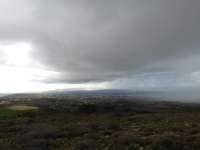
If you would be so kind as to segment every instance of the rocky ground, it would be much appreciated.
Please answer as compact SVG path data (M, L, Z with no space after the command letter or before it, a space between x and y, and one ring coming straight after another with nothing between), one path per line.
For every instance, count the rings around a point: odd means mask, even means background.
M26 101L16 101L0 104L0 149L3 150L200 150L200 105L196 104L190 104L166 102L160 102L140 100L136 100L133 98L120 98L108 101L109 98L91 98L74 100L74 98L62 99L47 99L43 98ZM12 109L14 108L18 108L21 106L35 109Z

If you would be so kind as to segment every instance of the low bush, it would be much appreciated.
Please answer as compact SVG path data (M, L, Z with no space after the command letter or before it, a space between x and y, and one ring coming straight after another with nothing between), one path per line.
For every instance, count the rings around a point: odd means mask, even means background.
M162 137L155 142L152 147L153 150L182 150L182 145L177 142L175 137L171 136L164 136L166 137Z

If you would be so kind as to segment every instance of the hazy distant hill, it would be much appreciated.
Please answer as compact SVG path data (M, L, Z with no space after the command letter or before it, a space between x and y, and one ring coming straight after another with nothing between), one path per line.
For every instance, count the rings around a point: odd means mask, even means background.
M110 90L80 90L74 91L60 90L50 91L42 93L29 93L13 94L6 96L5 96L0 99L7 100L28 100L33 99L50 98L57 98L74 97L149 97L152 95L156 95L151 92L139 92L128 90L108 89Z
M129 90L121 90L110 89L106 90L81 90L69 91L63 90L51 91L44 94L50 95L54 95L55 97L55 95L59 96L63 95L76 96L123 96L134 95L135 93L133 91Z
M8 95L9 94L0 94L0 98L1 97Z
M79 90L75 91L61 90L50 91L42 93L38 93L14 94L7 95L3 94L0 95L1 99L12 100L28 100L32 98L34 99L47 98L63 98L71 96L74 97L113 97L111 96L118 97L130 97L148 99L166 101L171 101L200 102L200 92L196 90L186 90L188 89L176 91L178 90L170 91L137 91L127 90L111 89L105 90Z
M191 89L178 90L164 91L142 91L124 90L113 89L110 89L106 90L89 90L69 91L53 91L45 93L45 95L50 96L62 97L65 96L123 96L149 98L157 100L166 101L181 101L196 102L200 102L200 92L199 90Z

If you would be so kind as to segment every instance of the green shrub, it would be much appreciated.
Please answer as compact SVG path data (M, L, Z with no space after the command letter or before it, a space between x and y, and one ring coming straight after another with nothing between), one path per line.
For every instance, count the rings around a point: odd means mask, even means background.
M73 144L72 150L97 150L98 148L98 146L94 140L88 139L80 139L79 141Z
M91 103L84 103L80 105L78 109L79 112L82 113L93 113L97 111L97 106L95 104Z
M155 150L182 150L182 148L181 144L177 143L175 138L171 136L165 136L167 137L162 137L156 141L153 145L152 149Z

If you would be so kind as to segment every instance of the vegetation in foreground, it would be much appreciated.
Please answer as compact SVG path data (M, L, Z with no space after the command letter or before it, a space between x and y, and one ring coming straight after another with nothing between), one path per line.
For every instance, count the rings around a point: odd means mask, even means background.
M20 101L14 102L8 105L4 105L0 106L0 149L3 150L200 150L200 105L183 104L179 103L141 102L122 100L112 102L105 102L100 100L96 101L87 100L82 101L50 99L39 99L31 101ZM40 108L36 110L24 110L22 111L10 109L12 105L34 106Z

